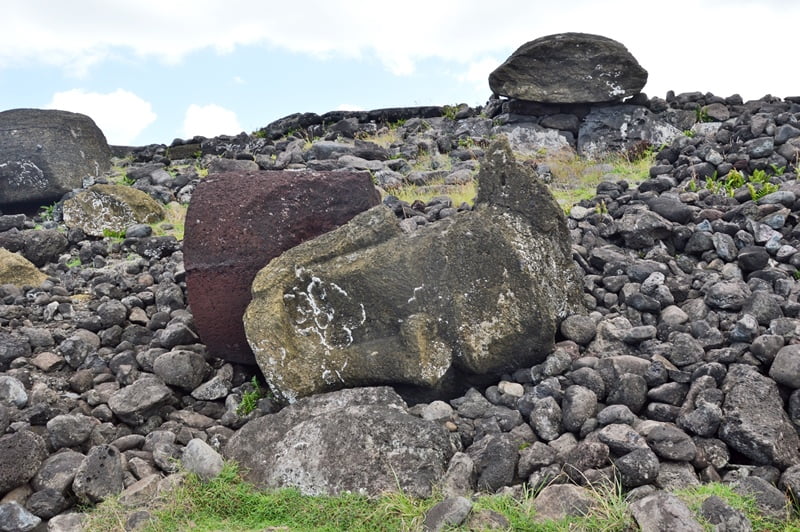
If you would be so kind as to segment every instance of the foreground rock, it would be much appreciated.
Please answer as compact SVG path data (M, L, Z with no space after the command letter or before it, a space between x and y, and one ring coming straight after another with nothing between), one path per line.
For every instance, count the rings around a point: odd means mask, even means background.
M455 449L446 430L438 424L409 415L402 399L391 388L362 388L328 393L300 400L276 414L262 417L248 423L235 434L224 450L225 457L237 461L246 471L245 478L260 488L296 487L305 495L330 495L350 492L373 495L388 491L402 490L405 494L416 497L428 497L443 474Z
M489 76L489 85L494 93L503 96L544 103L569 104L619 101L639 93L647 81L647 73L621 43L602 36L578 33L564 33L542 37L523 45Z
M31 286L38 286L48 277L37 269L35 265L17 253L13 253L4 248L0 248L0 285L7 284L12 284L21 287L26 285Z
M184 247L189 299L201 337L214 356L238 363L255 364L255 360L246 340L241 318L250 299L250 289L255 274L271 260L293 246L338 227L359 213L379 203L380 198L367 172L235 172L216 174L204 180L196 189L187 216Z
M479 174L479 191L475 208L406 234L392 211L383 206L365 212L341 228L287 251L260 271L253 284L253 299L244 316L246 334L260 367L275 394L284 401L338 388L382 384L404 385L446 394L450 385L466 376L484 378L541 361L552 348L559 321L579 308L579 296L563 214L544 184L529 170L515 162L507 142L493 144Z
M65 193L80 187L85 177L95 177L110 169L111 151L102 132L89 117L80 114L55 110L25 109L16 109L0 112L0 207L15 204L46 204L60 199Z

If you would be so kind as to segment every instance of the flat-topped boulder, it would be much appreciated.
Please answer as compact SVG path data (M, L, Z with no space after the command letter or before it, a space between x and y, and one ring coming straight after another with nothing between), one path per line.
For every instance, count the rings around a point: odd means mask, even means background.
M563 33L542 37L524 44L489 76L490 89L497 95L544 103L567 104L615 102L639 93L647 81L647 72L621 43L603 36L580 33Z
M66 193L82 186L84 178L97 176L111 168L111 152L104 135L91 118L81 114L56 110L26 109L15 109L0 112L0 207L17 204L45 204L58 200Z
M531 169L516 162L505 138L490 146L478 177L479 190L475 208L407 233L390 208L381 205L359 215L340 228L288 250L260 271L253 282L252 300L244 316L245 332L259 365L277 398L290 402L306 395L348 387L390 384L442 395L452 391L451 386L536 364L551 352L558 323L579 307L580 295L564 215L546 186Z

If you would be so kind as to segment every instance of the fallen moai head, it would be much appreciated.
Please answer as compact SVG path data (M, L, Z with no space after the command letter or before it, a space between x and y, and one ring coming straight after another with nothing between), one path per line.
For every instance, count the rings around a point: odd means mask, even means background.
M479 190L475 208L406 234L390 209L381 205L359 215L341 227L286 251L259 272L253 284L253 298L244 315L245 332L260 367L277 398L291 402L300 397L341 388L382 384L445 395L474 378L493 377L507 371L535 364L551 351L559 321L579 308L581 297L563 213L550 193L530 169L516 163L505 139L491 145L478 177Z

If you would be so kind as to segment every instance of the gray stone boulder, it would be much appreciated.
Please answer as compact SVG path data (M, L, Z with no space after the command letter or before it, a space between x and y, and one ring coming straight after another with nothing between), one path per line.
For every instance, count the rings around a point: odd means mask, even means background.
M668 530L695 531L699 532L704 529L697 521L692 512L685 503L672 494L664 491L658 491L654 493L636 501L630 506L630 511L642 531L664 531Z
M104 231L123 232L130 226L136 224L150 224L161 220L164 216L164 209L159 203L144 192L128 186L120 185L106 185L98 184L80 192L76 196L64 201L63 208L64 223L70 228L81 228L87 235L104 236Z
M403 399L387 386L344 390L304 398L274 414L252 420L235 433L223 450L226 459L235 460L245 472L244 479L263 489L293 487L307 495L336 494L348 491L370 495L399 490L413 497L429 497L433 486L441 479L454 452L448 432L438 423L421 419L408 414Z
M723 417L719 430L719 437L733 449L760 465L773 465L785 469L800 462L800 439L795 428L784 409L783 402L778 387L774 381L758 373L756 369L750 366L736 364L731 366L726 376L722 387L725 397L722 407Z
M400 385L432 396L446 394L446 388L456 380L461 384L539 363L553 350L555 333L561 320L580 309L580 292L563 213L544 183L537 179L532 170L516 163L504 138L489 147L478 177L479 187L475 208L405 234L391 209L380 205L361 214L340 228L290 249L261 269L253 284L253 299L244 315L245 333L262 371L278 399L291 402L299 397L340 388L384 384Z
M100 502L111 496L118 494L123 491L123 471L120 451L112 445L102 444L94 447L90 450L77 470L72 485L72 489L76 497L83 503L95 503Z
M489 84L492 91L501 96L545 103L568 104L618 101L639 93L647 81L647 72L621 43L602 36L582 33L565 33L545 36L522 45L500 66L489 75Z
M645 107L634 105L617 105L615 106L594 108L584 119L580 127L577 144L578 154L588 157L598 157L611 152L623 151L641 142L646 142L656 146L670 143L673 139L682 134L681 131L661 118L657 117Z
M37 267L43 266L49 262L56 262L60 254L66 250L69 244L65 235L60 231L53 229L31 229L22 231L12 230L0 234L0 247L12 252L18 252Z
M21 287L26 285L31 286L37 286L47 279L46 275L37 269L35 265L17 253L13 253L4 248L0 248L0 285L9 284L15 285Z
M0 112L0 208L7 205L32 203L41 204L56 201L69 191L82 186L83 179L88 176L95 177L111 168L111 151L102 132L91 119L85 115L58 110L14 109Z
M33 478L47 456L46 442L38 435L30 431L22 431L0 437L0 496L15 488L23 485Z

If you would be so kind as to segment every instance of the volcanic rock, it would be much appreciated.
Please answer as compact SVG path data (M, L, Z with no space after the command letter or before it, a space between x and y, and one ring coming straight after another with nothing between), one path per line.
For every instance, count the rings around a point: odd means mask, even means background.
M36 203L40 205L59 200L65 193L80 187L85 177L95 177L111 167L111 151L102 132L90 118L84 115L58 110L14 109L0 112L0 206Z
M647 81L647 73L621 43L598 35L575 33L564 33L542 37L523 45L489 76L489 86L495 94L507 97L546 103L568 104L617 101L639 93Z
M411 497L429 497L433 485L441 478L454 451L446 430L439 424L409 415L401 398L389 388L380 387L337 391L302 399L275 414L264 416L249 422L236 433L224 449L224 457L238 461L245 471L245 479L261 488L295 487L306 495L332 495L347 491L372 495L400 489Z
M253 284L253 299L243 319L248 339L270 387L281 400L290 401L306 395L346 387L391 383L429 390L441 390L455 375L489 376L536 363L551 350L559 321L580 307L563 213L544 184L527 168L516 163L506 141L491 145L479 175L479 189L475 209L404 234L393 212L382 205L363 213L341 228L289 250L260 271Z
M90 187L64 202L63 207L64 223L71 228L79 228L89 235L104 236L104 232L123 233L131 225L143 223L154 223L164 218L164 210L162 205L140 190L125 185L108 185L98 184Z
M48 277L37 269L35 265L17 253L13 253L4 248L0 248L0 285L7 284L12 284L21 287L26 285L31 286L38 286Z
M219 173L204 180L196 189L187 214L184 248L189 298L198 332L212 355L234 362L254 365L255 360L246 340L241 318L250 299L251 284L257 272L273 259L291 247L340 226L357 214L379 203L380 198L367 173L349 172L269 172Z

